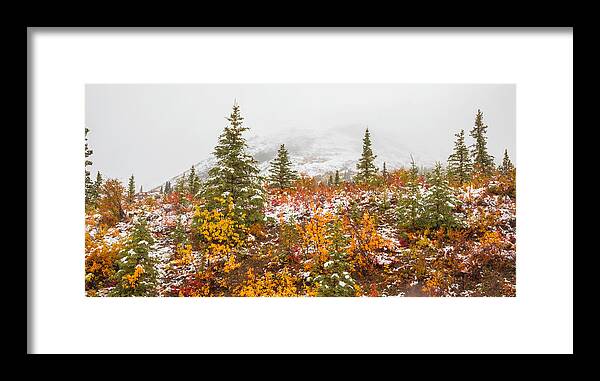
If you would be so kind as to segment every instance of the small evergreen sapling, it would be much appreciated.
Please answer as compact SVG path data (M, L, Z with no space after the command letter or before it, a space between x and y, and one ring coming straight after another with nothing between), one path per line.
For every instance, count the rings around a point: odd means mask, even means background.
M298 177L297 172L292 169L292 165L286 148L283 143L278 150L276 158L271 163L269 180L272 187L282 189L291 187L293 183Z
M141 219L135 224L132 232L124 249L120 254L118 263L119 269L115 275L117 284L111 292L111 296L154 296L156 293L156 279L157 273L155 268L156 262L149 254L154 241L145 220Z
M500 167L502 174L508 174L515 169L515 168L510 159L507 152L507 149L505 149L504 154L502 166Z
M91 193L89 203L89 205L93 207L97 207L98 201L100 194L103 181L101 173L98 171L97 173L96 180L93 184L92 188L91 189Z
M341 222L338 218L337 220L330 222L328 227L329 245L327 249L330 259L324 262L319 274L314 277L313 281L318 290L318 296L355 296L357 292L355 287L356 283L351 274L353 269L347 258L347 249L349 245L349 237L345 236Z
M191 195L194 196L199 192L201 186L200 179L197 174L195 169L192 165L188 179L188 189Z
M135 181L133 173L129 179L128 188L128 194L127 199L129 203L132 203L134 199L135 191Z
M186 174L184 172L177 180L174 190L181 198L186 192L186 183L185 178Z
M440 163L437 162L434 169L429 176L428 182L430 186L425 197L424 202L426 217L426 225L431 228L448 227L457 227L461 225L454 213L454 208L458 205L458 201L455 196L453 189L449 186L444 172Z
M410 228L415 229L423 226L423 219L424 211L423 207L421 187L419 183L419 171L411 154L411 167L408 173L407 180L405 184L403 192L398 197L398 217L399 225L404 228Z
M472 168L469 151L465 143L464 136L464 130L461 130L460 133L454 134L457 138L453 152L448 159L448 176L453 182L461 186L469 182Z
M176 246L180 245L184 245L188 243L188 238L186 230L184 224L182 223L181 216L178 216L176 226L174 230L171 235L171 237L173 241Z
M483 123L483 114L479 109L476 116L475 125L469 134L475 139L475 143L472 145L473 169L477 174L487 176L491 175L494 168L494 158L487 152L487 140L486 133L488 126Z
M100 172L98 171L97 173L96 180L94 185L96 189L99 189L101 187L103 180L103 178Z
M373 154L371 145L372 145L368 128L367 127L363 140L363 145L362 154L356 166L358 172L354 179L358 183L370 183L375 177L377 175L378 169L374 164L374 161L377 156Z

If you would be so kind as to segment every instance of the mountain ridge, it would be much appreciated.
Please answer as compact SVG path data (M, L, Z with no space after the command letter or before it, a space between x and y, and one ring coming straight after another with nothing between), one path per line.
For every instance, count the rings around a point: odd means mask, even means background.
M252 135L247 138L248 152L257 160L261 175L267 175L270 162L274 159L281 144L285 145L294 169L300 174L325 180L331 174L339 169L342 179L349 180L356 172L355 166L362 152L362 136L347 132L357 127L350 127L318 131L313 129L295 128L271 132L268 137L261 135ZM411 150L393 140L381 140L373 139L373 150L377 156L375 163L381 171L384 160L388 170L409 166L411 161ZM208 176L208 171L218 162L212 153L205 158L193 164L195 171L202 180ZM190 169L188 169L166 180L161 184L151 189L152 192L158 190L169 180L173 185L180 177L189 175ZM417 164L421 166L427 166L432 165L434 161L427 156L412 154Z

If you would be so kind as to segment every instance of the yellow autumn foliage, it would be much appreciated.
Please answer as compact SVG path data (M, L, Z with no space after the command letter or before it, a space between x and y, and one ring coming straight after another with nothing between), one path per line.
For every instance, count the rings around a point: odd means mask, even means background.
M501 244L502 240L501 234L497 231L486 231L480 239L480 243L484 244L485 245L497 245Z
M178 244L176 250L175 258L170 262L176 265L181 265L186 266L193 263L192 245L188 244L184 245L182 244Z
M228 273L240 267L240 263L237 262L235 256L236 255L230 255L226 262L225 263L223 269L224 273Z
M136 287L140 277L144 271L144 270L141 265L138 264L135 268L134 273L132 274L127 274L122 278L127 282L125 286L125 288L134 288Z
M235 261L235 250L244 245L244 238L248 230L246 226L240 223L235 219L233 202L230 197L224 212L218 209L206 210L197 207L195 211L194 217L199 221L198 230L201 240L205 247L205 258L211 263L225 263L224 271L228 272L240 266Z
M357 269L367 269L372 261L372 255L377 252L386 248L391 248L391 243L385 239L377 232L374 219L368 212L365 212L357 226L351 226L351 232L352 238L350 242L349 257L351 261Z
M284 268L280 273L276 273L265 271L263 276L258 276L258 278L251 267L247 273L247 278L245 282L241 287L238 293L239 296L252 297L286 297L297 296L296 278L291 275L287 268Z
M422 291L429 295L434 296L442 296L447 288L449 283L448 278L442 271L438 270L433 272L432 276L425 281L423 286Z
M100 228L93 237L89 232L85 233L85 258L86 290L97 289L103 287L108 280L116 273L116 263L119 253L123 247L123 242L119 240L112 244L106 242L104 237L113 237L118 236L118 230L108 233L106 228Z
M310 263L310 267L319 267L329 259L329 248L332 244L332 240L328 235L328 225L333 221L334 217L330 212L323 213L321 209L313 209L312 213L313 217L303 224L296 224L296 228L299 233L305 255L312 258L314 260Z

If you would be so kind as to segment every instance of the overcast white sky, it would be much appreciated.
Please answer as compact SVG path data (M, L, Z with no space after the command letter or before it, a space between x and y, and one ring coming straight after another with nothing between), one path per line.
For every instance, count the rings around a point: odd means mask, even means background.
M488 149L500 164L505 147L515 164L516 109L515 85L355 84L146 84L119 85L91 84L86 86L86 125L90 130L88 142L94 153L92 157L92 177L98 169L105 177L118 178L125 182L131 174L135 175L137 187L141 185L147 190L163 182L211 154L218 136L226 125L225 117L229 115L234 99L238 100L247 126L251 128L247 135L265 135L275 130L294 128L326 130L362 125L368 126L373 136L379 139L398 141L400 146L408 146L417 154L445 162L453 147L454 134L463 128L467 136L473 124L477 108L481 109L488 127Z

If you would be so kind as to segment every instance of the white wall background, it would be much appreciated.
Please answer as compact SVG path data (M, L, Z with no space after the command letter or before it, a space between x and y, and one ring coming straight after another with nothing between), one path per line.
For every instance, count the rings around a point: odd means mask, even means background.
M32 103L33 181L33 256L32 349L35 353L238 353L242 352L397 353L572 353L573 347L572 231L573 33L449 33L445 32L325 33L223 33L209 32L101 33L63 32L33 29L31 39L33 87ZM514 83L517 87L518 224L517 261L517 297L505 299L381 298L336 299L152 298L145 299L89 298L84 297L83 257L83 161L84 85L91 83Z

